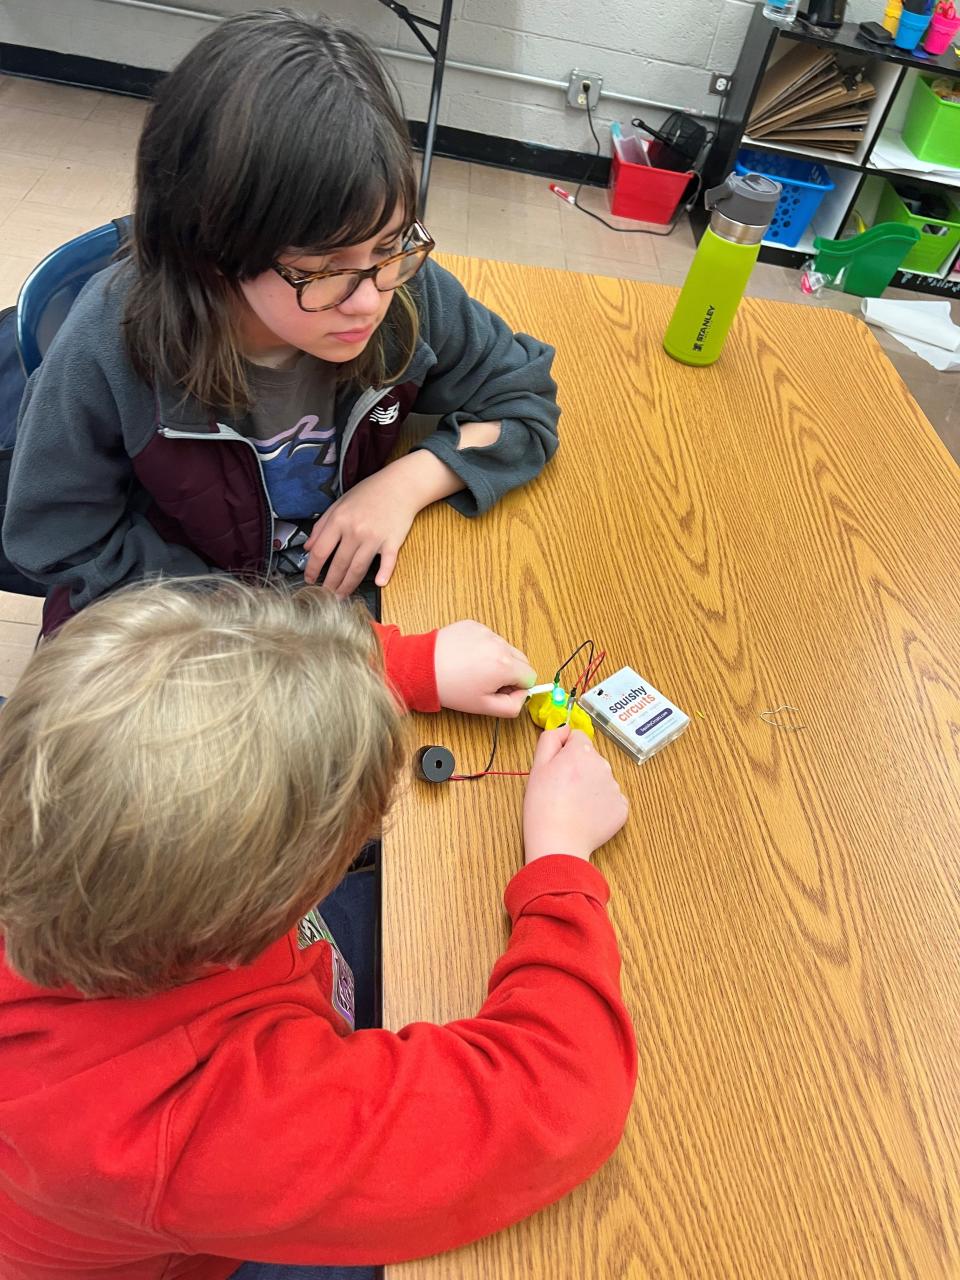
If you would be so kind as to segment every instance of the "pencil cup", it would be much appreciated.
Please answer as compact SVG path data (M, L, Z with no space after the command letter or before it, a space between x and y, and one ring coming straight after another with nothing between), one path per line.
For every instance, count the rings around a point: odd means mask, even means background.
M930 22L929 16L923 13L915 13L904 9L901 13L894 39L894 45L906 51L911 51L915 49Z
M925 52L935 55L939 55L946 52L960 27L960 17L947 18L935 13L930 22L930 27L923 44Z

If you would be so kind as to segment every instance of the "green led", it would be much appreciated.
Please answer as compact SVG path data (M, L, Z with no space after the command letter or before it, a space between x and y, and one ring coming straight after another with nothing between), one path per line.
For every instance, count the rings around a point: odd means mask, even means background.
M565 691L560 684L555 684L551 692L551 700L554 705L562 707L566 705L567 696Z

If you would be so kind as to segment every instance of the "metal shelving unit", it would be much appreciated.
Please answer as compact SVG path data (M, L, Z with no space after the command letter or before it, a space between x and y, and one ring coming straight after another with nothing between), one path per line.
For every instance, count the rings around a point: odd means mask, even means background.
M944 189L955 201L960 187L960 170L923 174L909 169L915 159L903 144L900 132L916 75L930 73L960 78L960 61L951 49L939 58L920 58L889 47L880 48L859 37L857 24L847 23L834 32L808 26L799 21L789 28L767 21L759 4L754 10L734 77L732 90L705 165L704 186L716 185L730 172L741 147L817 161L827 167L837 189L824 203L796 249L764 241L759 260L796 268L813 253L813 236L835 237L856 207L867 214L875 208L881 188L877 179L886 176L903 178L917 185ZM868 63L868 74L877 88L863 142L852 156L837 156L816 148L750 140L745 128L765 72L795 41L809 42L834 49L843 63ZM960 248L938 273L897 272L892 285L936 296L960 297ZM698 236L707 224L708 215L699 207L691 215Z

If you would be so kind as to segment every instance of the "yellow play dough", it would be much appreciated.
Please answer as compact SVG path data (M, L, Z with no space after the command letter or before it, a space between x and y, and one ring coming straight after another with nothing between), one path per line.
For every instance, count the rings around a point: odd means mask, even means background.
M567 722L568 709L566 705L560 706L553 703L550 692L542 692L532 695L527 704L529 713L536 726L545 729L554 729L564 726ZM571 728L582 731L593 740L594 734L594 725L587 713L575 704L569 721Z

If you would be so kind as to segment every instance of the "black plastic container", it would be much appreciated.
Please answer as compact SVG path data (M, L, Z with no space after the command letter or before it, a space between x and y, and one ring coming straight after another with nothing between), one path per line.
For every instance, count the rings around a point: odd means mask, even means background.
M807 0L799 15L808 25L829 28L840 28L844 22L847 4L846 0Z

